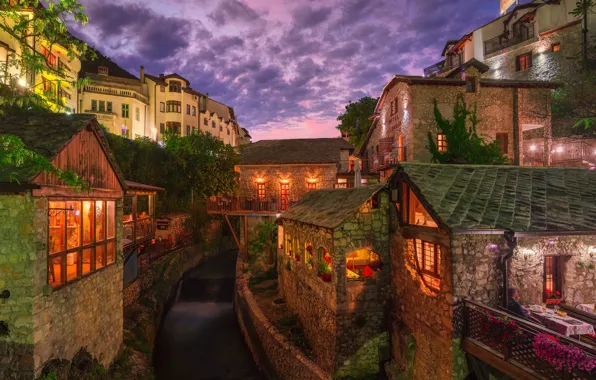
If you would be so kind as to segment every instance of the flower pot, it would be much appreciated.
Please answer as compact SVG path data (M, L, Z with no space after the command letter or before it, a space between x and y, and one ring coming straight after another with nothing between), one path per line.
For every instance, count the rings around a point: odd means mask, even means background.
M560 299L550 298L551 299L546 299L545 302L548 305L559 305L563 300L564 299Z
M321 279L325 282L330 282L331 280L331 274L321 274Z
M300 255L296 255L295 257L296 261L300 262L301 256Z

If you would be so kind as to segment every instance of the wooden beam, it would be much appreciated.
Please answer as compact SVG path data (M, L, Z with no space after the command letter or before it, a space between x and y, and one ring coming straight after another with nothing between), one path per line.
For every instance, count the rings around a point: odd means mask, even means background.
M246 214L244 217L244 227L245 253L245 261L248 262L248 217Z
M237 237L229 219L228 215L224 215L226 221L232 233L232 235L237 246L240 251L242 249L239 241Z
M521 364L517 364L515 360L508 362L503 359L501 354L483 345L482 346L467 339L462 341L462 349L471 355L488 364L498 370L516 379L525 380L534 380L541 377L531 370L526 368Z

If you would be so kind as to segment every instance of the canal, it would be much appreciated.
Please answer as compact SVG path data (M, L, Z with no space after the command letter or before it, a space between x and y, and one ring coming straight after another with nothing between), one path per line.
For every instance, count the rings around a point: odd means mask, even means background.
M233 307L234 278L236 258L236 252L226 252L210 259L187 274L182 281L178 291L177 299L165 316L162 327L158 334L154 355L154 363L157 380L208 380L222 379L231 380L242 379L251 380L264 379L258 370L238 326Z

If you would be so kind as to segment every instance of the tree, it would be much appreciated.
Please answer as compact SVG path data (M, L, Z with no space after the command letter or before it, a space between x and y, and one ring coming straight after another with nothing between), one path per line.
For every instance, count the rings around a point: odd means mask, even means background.
M0 111L9 111L15 108L27 109L34 108L62 110L57 106L46 101L46 95L43 83L39 78L40 73L46 73L46 83L51 82L58 84L67 82L75 86L80 86L84 84L84 80L69 76L67 66L59 63L49 54L45 54L41 46L51 52L54 46L59 45L71 60L77 57L87 56L93 58L94 54L83 41L78 40L68 33L66 24L67 20L84 26L88 20L84 12L85 7L76 0L47 0L45 6L38 0L0 0L0 29L15 41L21 47L10 55L7 61L0 63L0 77L3 89L3 93L0 99ZM28 78L27 83L23 82L22 78Z
M436 98L434 101L434 114L436 123L440 133L444 134L447 144L447 149L441 152L431 132L428 133L428 148L433 157L431 158L433 162L444 164L489 164L494 165L505 164L507 159L501 152L498 142L494 141L488 143L478 136L476 130L480 122L477 116L476 104L473 108L467 107L463 95L459 93L453 111L454 118L453 121L444 119L438 108L438 104ZM472 124L468 127L468 121Z
M354 103L350 102L345 108L346 111L337 118L340 123L336 128L340 130L344 134L348 134L350 143L354 145L356 148L360 148L362 145L372 124L372 120L368 120L374 113L378 99L379 98L363 97L359 101Z

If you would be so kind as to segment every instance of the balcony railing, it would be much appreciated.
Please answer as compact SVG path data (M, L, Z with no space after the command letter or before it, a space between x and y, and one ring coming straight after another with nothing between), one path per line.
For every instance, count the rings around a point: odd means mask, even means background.
M287 199L279 197L266 197L263 199L259 199L255 197L211 197L207 202L207 212L214 214L239 213L272 213L270 214L280 213L286 210L293 205L297 201L291 198Z
M589 165L596 165L596 146L584 140L555 140L552 145L552 149L550 155L551 166L566 166L571 167ZM544 144L530 143L524 146L524 157L523 162L525 166L545 166Z
M534 38L534 24L532 23L524 26L519 32L514 34L510 37L499 36L491 39L484 42L484 54L487 55L523 42L530 39Z
M406 161L406 146L402 147L395 147L389 152L384 152L374 153L370 155L369 163L371 171L375 171L381 168L389 166L395 165L401 161Z
M580 350L581 354L587 361L596 360L596 349L592 346L575 339L564 336L537 324L513 316L506 312L469 301L464 301L463 308L463 341L462 345L465 351L485 362L490 362L493 367L515 378L568 379L594 379L594 373L590 373L574 368L569 372L558 370L546 360L538 355L536 347L541 338L549 339L553 346L570 348L574 347ZM507 317L516 323L516 331L512 337L511 329L507 329L511 339L501 340L504 335L495 330L495 325L489 321L489 316L503 318ZM520 376L520 372L525 374L528 376ZM566 359L560 356L562 361Z

